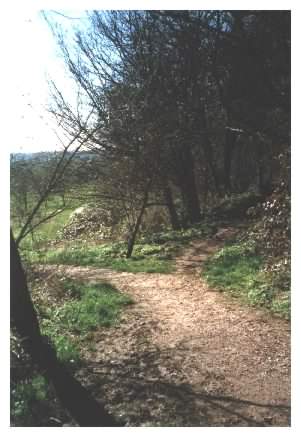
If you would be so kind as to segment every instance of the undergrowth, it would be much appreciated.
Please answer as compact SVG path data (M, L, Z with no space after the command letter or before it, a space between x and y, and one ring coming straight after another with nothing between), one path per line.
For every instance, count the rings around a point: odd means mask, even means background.
M85 284L77 283L69 279L64 279L62 285L69 297L60 304L57 301L49 305L49 300L44 301L40 299L36 305L40 318L40 323L42 334L48 336L54 344L58 357L61 361L75 366L80 360L80 351L84 342L89 338L89 334L99 326L108 327L114 325L117 321L122 307L133 302L127 295L119 293L118 290L108 283Z
M250 244L238 243L223 248L207 260L204 264L203 274L210 285L216 288L226 291L235 297L239 298L245 302L255 306L263 306L282 317L289 318L290 310L290 301L288 291L284 292L279 290L269 276L264 270L264 258L256 253L255 247Z
M84 246L81 244L73 244L58 248L50 248L43 253L31 251L27 256L27 261L50 264L59 264L81 266L93 266L101 268L110 268L117 271L157 273L169 273L174 269L171 259L172 248L166 246L151 244L137 244L134 249L132 257L129 259L125 258L126 252L126 245L123 243L107 243L107 244Z
M122 308L132 302L131 298L124 294L119 293L117 289L107 283L82 284L65 277L57 277L55 281L61 285L54 290L42 286L40 289L37 285L33 289L33 298L38 315L42 335L47 336L55 348L58 359L66 364L71 370L77 368L81 361L82 351L93 346L91 333L100 326L109 327L117 323ZM10 410L11 426L58 426L56 423L69 422L70 418L66 414L56 397L53 387L39 371L29 357L22 348L21 341L15 334L11 336L11 406Z
M21 425L24 426L30 426L34 420L33 416L35 411L43 406L43 402L47 400L49 389L48 383L42 375L36 373L29 378L27 378L17 383L13 381L11 389L11 420L15 426Z
M30 356L24 349L22 345L22 338L16 333L15 329L12 329L10 340L10 350L11 354L10 365L11 369L10 376L11 383L10 390L10 425L15 427L34 426L60 426L64 423L69 423L74 421L65 410L57 397L56 392L54 388L34 362Z
M163 232L141 235L136 244L131 258L127 260L126 255L127 248L125 242L104 243L96 245L93 241L84 241L78 240L71 242L64 242L64 245L60 247L54 246L45 246L44 249L42 243L40 247L27 243L23 248L23 254L26 260L31 263L59 264L81 266L92 266L102 268L110 268L117 271L123 271L135 273L139 272L154 273L171 273L174 269L172 259L174 254L184 245L194 238L203 238L216 232L216 224L200 224L188 229L184 229L176 231L170 230Z
M174 230L169 230L162 232L155 233L143 235L140 239L141 242L145 244L157 244L161 245L166 243L170 243L174 244L176 243L180 244L184 244L196 238L204 238L214 234L217 230L217 223L210 221L203 223L196 224L192 227L186 229Z

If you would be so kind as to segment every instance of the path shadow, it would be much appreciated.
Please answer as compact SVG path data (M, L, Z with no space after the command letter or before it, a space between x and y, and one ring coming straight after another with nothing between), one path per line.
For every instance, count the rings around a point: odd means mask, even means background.
M171 349L162 355L162 351L156 350L136 354L119 360L88 362L81 376L88 382L90 391L96 396L104 398L112 413L117 417L122 418L127 426L163 426L226 427L246 426L250 427L289 426L290 422L290 405L260 403L224 395L219 392L206 392L206 387L201 391L186 381L180 371L171 367L167 357L173 355L173 350ZM163 365L167 366L163 372Z

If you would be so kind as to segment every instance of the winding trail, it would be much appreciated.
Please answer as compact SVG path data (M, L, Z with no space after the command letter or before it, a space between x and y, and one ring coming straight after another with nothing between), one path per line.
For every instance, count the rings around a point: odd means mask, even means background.
M211 289L199 275L203 261L220 246L222 241L230 235L233 229L226 229L210 241L193 241L176 259L176 272L171 274L122 273L109 270L84 267L55 267L56 271L63 270L65 275L86 281L107 281L115 285L119 290L132 296L135 303L124 312L120 324L114 328L98 330L94 335L95 348L85 351L85 365L77 374L91 390L96 398L103 399L114 414L120 416L130 426L289 426L290 408L290 326L288 322L271 316L266 311L240 305L236 300ZM45 267L53 272L53 265Z

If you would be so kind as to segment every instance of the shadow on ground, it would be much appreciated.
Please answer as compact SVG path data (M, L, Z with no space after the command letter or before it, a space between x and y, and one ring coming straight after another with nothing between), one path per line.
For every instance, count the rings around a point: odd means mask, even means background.
M125 346L125 356L120 349L116 351L108 357L104 356L107 349L104 344L103 354L98 351L92 360L93 355L88 359L78 375L96 399L105 401L105 405L109 407L110 412L127 426L193 426L201 427L258 426L262 427L271 426L289 426L290 418L290 406L281 404L273 405L241 399L225 395L220 387L225 386L225 381L218 382L219 375L206 371L206 375L199 375L201 381L206 381L197 386L188 382L181 369L180 363L176 364L174 358L178 350L174 348L160 350L146 343L139 343L139 336L137 342L131 353Z
M186 381L180 370L172 367L170 359L174 353L173 349L161 351L156 350L135 354L124 359L89 361L80 372L80 377L85 380L90 392L98 399L105 399L105 403L113 414L127 426L184 426L207 427L252 426L258 427L275 426L288 426L290 419L290 407L286 405L272 405L240 399L223 395L219 391L210 393L205 389L197 389ZM217 377L212 373L211 378Z

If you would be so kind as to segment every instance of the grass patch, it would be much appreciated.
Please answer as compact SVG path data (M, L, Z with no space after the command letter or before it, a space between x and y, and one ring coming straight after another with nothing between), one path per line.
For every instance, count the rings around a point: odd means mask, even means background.
M259 271L262 261L261 257L257 256L251 251L240 245L233 245L229 246L226 246L210 258L205 264L205 276L209 283L214 286L220 286L224 288L230 288L231 291L239 293L241 288L246 288L254 278L254 277Z
M289 301L288 294L284 294L280 300L279 294L262 270L264 263L264 259L260 256L256 254L254 249L249 245L243 244L227 245L215 254L204 263L204 267L203 274L209 284L214 287L225 291L249 304L256 306L264 306L282 317L289 318Z
M54 194L50 195L46 202L41 207L39 211L36 215L34 221L39 221L59 209L63 210L54 217L51 218L40 225L34 230L33 235L29 234L22 240L21 247L26 251L31 251L39 249L43 247L52 241L57 238L58 232L63 229L71 214L81 203L79 200L74 199L71 191L66 193L65 198L65 203L63 203L61 196ZM11 225L15 236L17 236L26 220L27 216L35 206L38 199L33 194L29 194L28 199L28 214L22 219L17 220L16 201L12 195L11 197Z
M88 284L86 285L77 283L69 279L64 281L63 285L69 296L73 295L74 299L69 299L60 305L56 304L46 308L40 304L37 311L44 316L41 319L41 330L43 334L49 336L55 346L58 358L62 361L67 363L76 364L80 361L80 356L81 342L87 339L88 334L99 326L108 327L113 325L117 322L121 309L126 305L132 303L132 299L129 296L119 293L118 290L108 283Z
M153 273L171 273L174 269L174 264L172 258L182 245L195 238L203 238L213 233L217 230L215 225L201 224L192 228L176 231L171 230L141 237L135 247L131 258L126 260L126 254L127 248L125 243L121 242L109 243L97 245L89 244L83 245L80 241L76 242L65 243L64 247L49 247L44 249L35 250L35 247L28 245L23 252L27 260L31 263L59 264L81 266L92 266L102 268L110 268L117 271L129 272L136 273L140 272Z
M92 266L102 268L110 268L117 271L156 273L169 273L173 271L173 265L171 259L171 251L168 247L164 247L159 245L146 245L139 244L135 246L132 258L128 259L125 258L126 252L126 245L123 243L113 243L111 244L104 244L96 246L68 245L62 248L51 248L44 252L31 251L27 253L27 259L31 262L35 262L53 264L59 264L81 266Z
M290 317L291 306L290 295L287 293L281 293L280 295L276 296L273 300L271 304L271 309L273 312L286 319L289 319Z
M58 231L62 229L67 221L69 219L70 215L74 209L74 205L73 207L69 207L65 209L59 214L52 219L46 222L39 226L38 230L35 233L36 238L41 241L50 241L56 238L57 236Z

